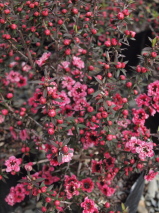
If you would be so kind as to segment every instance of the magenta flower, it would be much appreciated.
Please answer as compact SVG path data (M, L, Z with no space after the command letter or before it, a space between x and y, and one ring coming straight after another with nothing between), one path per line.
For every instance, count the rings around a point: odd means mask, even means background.
M19 77L20 78L18 82L17 81L17 86L20 87L26 86L27 84L27 77L23 77L21 74Z

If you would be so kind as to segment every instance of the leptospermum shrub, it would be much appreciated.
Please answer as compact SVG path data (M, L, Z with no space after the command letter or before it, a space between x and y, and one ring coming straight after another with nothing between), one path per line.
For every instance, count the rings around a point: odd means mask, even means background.
M156 30L159 23L157 13L153 8L157 7L155 2L145 5L142 1L132 2L124 0L120 1L85 0L23 1L17 0L13 1L3 1L0 5L0 69L1 73L0 80L0 120L1 150L4 154L2 161L1 181L5 181L7 174L16 175L21 173L21 169L25 169L27 174L15 187L11 187L10 192L4 200L12 206L23 201L28 195L43 203L39 212L71 212L72 207L76 206L82 213L115 212L115 207L113 198L121 189L117 183L120 178L145 171L145 179L150 180L156 176L159 158L155 155L154 151L157 145L152 142L150 131L145 125L145 120L159 111L159 80L149 83L150 76L158 70L158 39ZM131 75L127 75L125 68L126 63L122 54L122 44L128 45L130 39L135 39L136 32L131 30L136 23L141 25L145 22L151 27L153 34L151 41L152 45L143 49L140 66L133 67ZM25 162L24 157L34 153L37 159L33 162ZM136 107L132 108L130 104L132 100L136 100ZM147 87L144 93L145 83ZM16 157L21 153L21 157Z

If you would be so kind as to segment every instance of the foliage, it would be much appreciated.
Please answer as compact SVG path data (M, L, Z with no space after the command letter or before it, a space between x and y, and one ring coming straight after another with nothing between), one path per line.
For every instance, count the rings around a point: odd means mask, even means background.
M159 81L151 82L151 76L159 70L158 63L159 39L157 35L158 22L157 2L147 3L140 1L133 2L126 0L119 1L87 0L22 1L17 0L0 3L0 27L1 33L0 42L0 133L2 140L2 146L0 147L4 154L2 161L1 179L5 180L7 173L19 174L23 167L27 173L16 186L11 188L9 195L5 199L10 206L20 202L28 195L33 196L42 202L41 212L62 212L71 211L74 205L79 207L82 213L111 212L116 211L113 198L117 192L121 190L117 184L121 177L145 171L145 179L150 180L157 174L158 163L159 159L154 152L157 146L152 141L150 131L145 125L146 119L159 111ZM140 57L140 64L136 67L132 67L132 75L127 75L126 62L122 53L123 49L123 44L129 46L129 39L135 39L136 33L141 27L145 29L149 28L152 30L151 47L144 48ZM33 162L25 162L24 157L35 153L39 158ZM131 102L134 98L137 104L135 109L131 107ZM146 93L142 93L145 83L147 87ZM122 204L123 212L127 211L126 207ZM16 157L22 152L21 158ZM36 165L41 165L37 169Z

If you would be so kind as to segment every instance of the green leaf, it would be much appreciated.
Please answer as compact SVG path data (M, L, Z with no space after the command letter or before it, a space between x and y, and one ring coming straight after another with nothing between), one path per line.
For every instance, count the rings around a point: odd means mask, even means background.
M36 182L41 182L46 179L44 178L39 178L34 181Z
M53 185L52 185L48 187L47 190L47 191L51 191L53 187Z
M57 148L59 148L59 145L52 141L50 141L51 144Z
M101 83L103 82L96 77L94 77L99 84L103 84Z
M67 145L69 143L70 139L71 138L68 138L64 140L63 145Z
M101 93L101 91L99 90L94 93L92 93L93 97L95 97Z
M125 207L124 203L121 203L122 210L125 211L126 208Z
M83 128L87 128L88 127L83 124L77 124L77 127Z
M152 47L155 47L157 40L156 36L152 41Z

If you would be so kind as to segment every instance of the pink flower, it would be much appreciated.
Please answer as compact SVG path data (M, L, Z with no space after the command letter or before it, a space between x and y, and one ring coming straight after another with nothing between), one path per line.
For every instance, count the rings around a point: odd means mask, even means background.
M15 131L13 130L10 131L12 137L16 140L18 139L18 137Z
M150 104L150 100L152 99L145 94L140 94L135 100L139 108L140 107L144 105L147 106L151 105Z
M116 111L122 108L123 104L123 99L119 93L116 93L113 97L113 103L116 105L113 109Z
M138 154L140 159L143 160L145 160L146 157L152 157L154 155L153 148L153 144L152 142L148 142L142 141L141 140L136 138L137 137L131 137L131 138L127 143L126 141L125 148L127 149L133 153L137 153Z
M154 172L153 170L150 170L148 174L144 176L144 179L148 181L150 181L154 179L158 174L158 172Z
M68 162L71 161L71 160L73 156L74 149L73 148L69 148L69 152L70 151L67 155L63 155L62 158L62 163Z
M111 196L115 193L115 189L108 186L109 185L104 184L101 189L100 189L102 193L106 196L110 197Z
M71 129L69 129L67 135L73 135L73 133Z
M77 182L78 181L76 175L72 175L72 176L65 175L65 185L66 185L73 181L73 182Z
M136 153L136 147L139 146L138 139L135 137L131 137L131 138L127 143L126 141L125 148L129 150L133 153Z
M57 99L60 99L62 101L54 101L53 99L52 103L60 106L61 107L65 106L65 105L70 103L70 97L69 99L65 91L61 91L60 94L57 95Z
M71 98L72 96L75 102L76 101L81 98L86 96L87 94L86 89L87 91L87 85L83 84L79 83L81 82L76 82L74 86L72 88L68 93L68 94Z
M29 136L26 129L22 129L24 130L21 130L19 135L21 139L21 140L26 141L24 140L29 139Z
M87 178L82 180L81 179L82 186L82 190L86 192L91 193L94 188L94 183L91 178Z
M85 97L79 99L75 102L73 110L74 109L76 111L81 111L85 109L85 107L88 107L89 105Z
M156 81L148 85L148 96L152 96L159 95L159 80Z
M79 194L80 182L78 181L79 182L75 182L71 181L70 183L65 185L65 190L67 198L68 199L70 199L74 196L78 196Z
M81 203L81 207L85 209L81 212L84 213L94 213L95 210L97 210L95 202L87 197L85 197L84 202Z
M133 108L132 110L133 114L133 119L132 120L134 124L139 125L144 125L145 121L149 116L150 115L146 114L145 110L141 108L142 109L137 109Z
M27 84L27 77L24 77L20 75L19 78L20 78L18 82L17 81L17 86L20 87L26 86Z
M115 164L116 159L113 157L112 157L108 152L104 153L105 160L104 158L103 163L105 164L105 168L107 171L108 168L112 168L116 165Z
M139 155L139 158L144 161L146 157L153 157L154 155L153 147L153 143L152 142L148 142L142 141L142 143L140 143L140 147L136 147L136 151Z
M61 69L65 69L69 68L70 64L71 63L67 61L63 61L63 63L62 61L60 65L58 65L58 70L61 71L63 70Z
M43 66L50 56L51 54L51 52L47 52L43 53L43 54L37 61L36 59L36 63L37 63L39 67Z
M31 66L27 64L25 63L27 62L22 62L22 71L29 72L31 70Z
M156 110L150 106L149 106L148 110L149 108L149 114L150 112L151 116L154 116L156 114Z
M5 200L8 204L9 205L11 206L15 205L16 201L15 203L15 197L14 193L10 193L6 196Z
M56 93L57 91L57 84L55 82L51 82L49 85L51 86L47 87L47 90L49 94Z
M75 83L75 82L72 78L68 76L64 76L63 79L62 84L62 88L67 88L69 91Z
M117 123L119 126L120 127L128 128L126 127L132 122L128 119L124 119L117 121Z
M144 126L139 126L136 131L141 135L143 135L149 138L150 136L150 130L148 129Z
M32 167L33 163L31 162L28 163L24 165L26 166L24 166L27 171L32 171L33 168Z
M25 198L25 196L27 193L24 187L24 184L18 184L14 187L11 187L10 192L6 197L5 200L8 204L12 206L16 204L17 203L18 203L22 202Z
M5 161L4 165L7 166L6 171L7 172L19 172L20 170L20 166L18 166L22 163L22 159L20 157L19 159L14 156L10 156L8 160Z
M65 185L64 183L66 195L68 199L71 199L75 194L76 196L79 195L79 190L77 189L79 189L81 184L77 179L75 175L70 176L70 177L66 175L65 176Z
M155 110L155 111L159 112L159 95L157 95L153 97L153 106Z
M5 116L1 115L0 116L0 124L4 122L5 118Z
M74 56L73 57L72 64L78 68L81 69L85 67L84 64L84 63L81 59L81 58Z
M61 62L62 68L65 69L69 67L70 63L71 62L65 61L63 62Z
M98 161L94 160L92 160L92 166L91 170L92 168L92 173L101 173L102 169L102 160Z
M15 83L20 81L20 74L18 72L14 72L12 69L12 72L11 70L9 74L8 72L6 79L12 83Z

